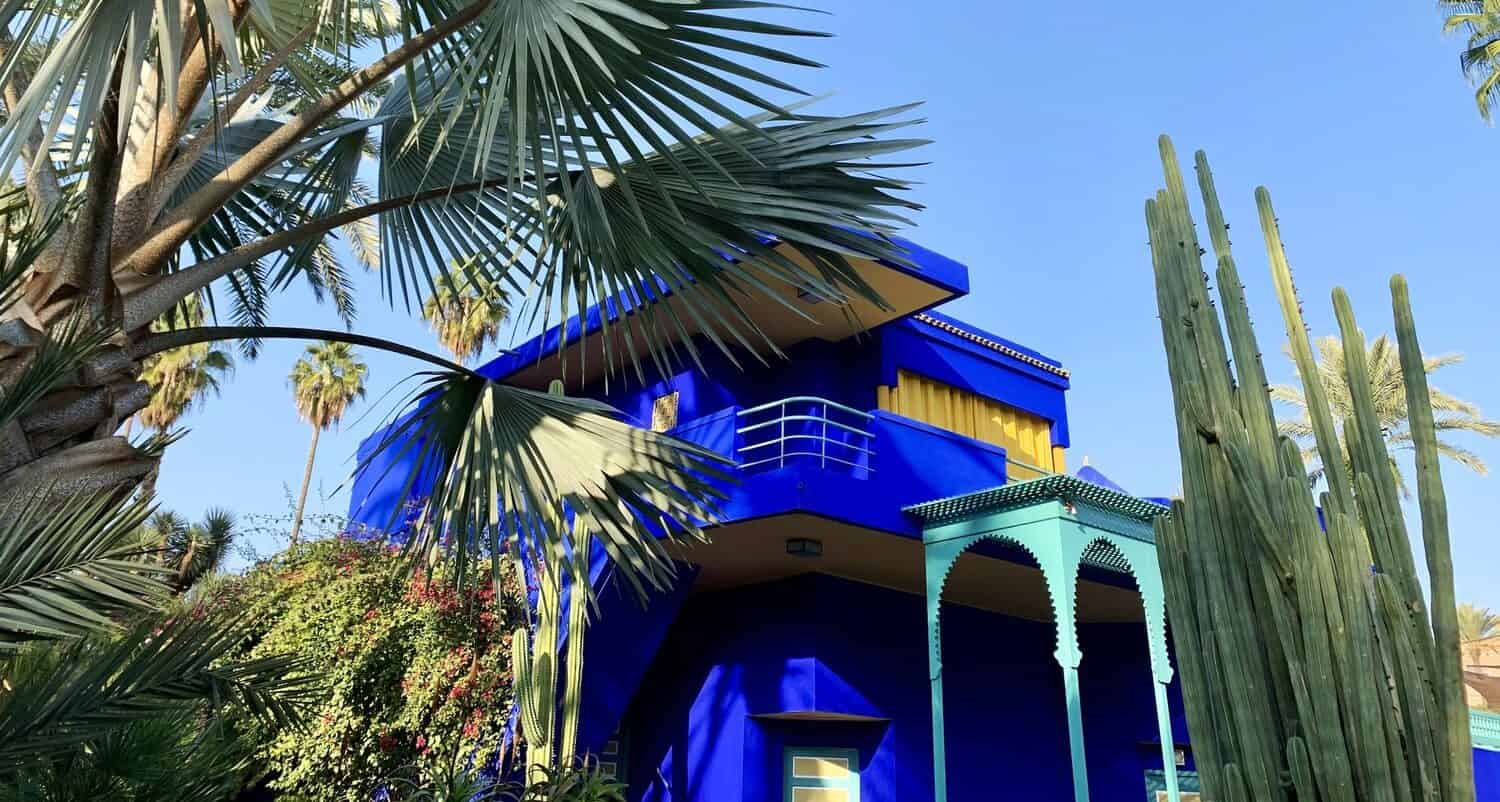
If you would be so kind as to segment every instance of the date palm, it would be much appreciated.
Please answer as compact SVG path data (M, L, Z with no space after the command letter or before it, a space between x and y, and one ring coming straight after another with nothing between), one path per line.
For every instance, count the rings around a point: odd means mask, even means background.
M292 547L297 544L302 522L306 498L312 474L320 432L337 425L351 404L366 395L365 382L368 367L359 360L348 343L326 342L307 347L302 358L295 363L289 379L293 387L294 397L299 416L310 424L313 431L307 457L304 475L294 512L290 540Z
M509 314L507 295L499 286L476 274L472 280L460 277L455 283L440 282L434 292L423 304L423 316L436 333L440 345L460 362L467 362L481 355L486 345L496 341L500 327Z
M1500 102L1500 0L1439 0L1439 6L1446 14L1443 28L1445 33L1460 32L1467 36L1460 58L1460 67L1475 87L1475 100L1481 115L1486 121L1491 121L1494 110Z
M1487 651L1500 650L1500 646L1479 643L1488 639L1500 637L1500 615L1487 608L1482 608L1469 603L1462 603L1457 606L1457 617L1460 643L1465 664L1478 664Z
M1500 635L1500 614L1496 614L1487 608L1481 608L1469 603L1458 604L1458 617L1460 636L1461 640L1468 641L1480 640Z
M127 492L127 487L59 499L48 491L24 488L0 495L0 676L0 788L58 788L53 780L76 777L72 760L103 753L106 745L138 733L153 720L204 722L231 702L270 722L295 723L312 687L296 660L278 657L246 661L235 658L250 630L244 620L225 620L209 609L163 620L158 608L212 553L205 548L173 567L153 558L154 546L142 540L142 527L152 514L148 494ZM108 331L75 322L45 338L22 369L9 375L0 395L0 431L13 431L42 411L48 392L62 381L77 378L80 361L100 355ZM62 218L52 214L42 220L0 228L0 314L11 310Z
M1389 452L1414 448L1408 422L1407 402L1398 353L1384 334L1371 340L1367 350L1366 367L1371 380L1374 406ZM1318 368L1327 391L1330 410L1339 425L1338 434L1341 439L1343 422L1353 416L1353 402L1348 393L1342 342L1335 335L1317 338ZM1488 437L1500 437L1500 422L1484 418L1477 405L1430 387L1435 429L1440 433L1462 432ZM1271 388L1272 399L1300 410L1299 417L1278 421L1282 433L1305 444L1303 456L1310 463L1316 463L1317 455L1312 425L1306 414L1307 403L1300 388L1287 385L1276 385ZM1487 466L1477 454L1441 438L1436 442L1440 453L1482 475L1487 473ZM1462 355L1449 354L1424 358L1424 367L1428 374L1463 361ZM1400 466L1393 452L1390 458L1391 468L1403 495L1408 492ZM1347 448L1341 441L1340 446L1348 463ZM1321 476L1321 469L1315 468L1311 478Z

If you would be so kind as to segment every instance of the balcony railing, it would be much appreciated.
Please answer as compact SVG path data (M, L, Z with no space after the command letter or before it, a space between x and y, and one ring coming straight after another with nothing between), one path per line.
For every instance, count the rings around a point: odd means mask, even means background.
M1475 709L1470 709L1471 736L1473 744L1478 747L1494 751L1500 751L1500 713L1488 712Z
M1007 470L1006 480L1007 484L1030 480L1055 475L1055 471L1020 460L1013 459L1006 456Z
M874 436L868 427L873 415L826 399L810 396L793 396L739 411L737 415L737 440L736 455L744 470L780 468L798 461L815 464L824 469L834 466L844 466L856 471L873 472Z

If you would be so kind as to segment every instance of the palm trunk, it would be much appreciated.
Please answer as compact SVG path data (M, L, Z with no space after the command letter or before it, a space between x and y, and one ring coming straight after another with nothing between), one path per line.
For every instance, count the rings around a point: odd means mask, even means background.
M176 579L176 587L179 594L187 591L189 571L196 556L198 540L196 535L190 535L187 547L178 567Z
M304 477L295 509L293 524L290 535L290 546L294 547L298 544L299 535L303 519L304 507L313 470L316 450L321 430L322 429L314 424L311 442L306 462Z

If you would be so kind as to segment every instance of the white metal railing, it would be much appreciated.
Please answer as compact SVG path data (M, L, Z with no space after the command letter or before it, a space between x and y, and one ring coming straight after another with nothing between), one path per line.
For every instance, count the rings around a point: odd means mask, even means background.
M811 396L792 396L737 412L737 454L742 469L772 465L782 467L796 459L814 459L822 469L832 464L872 471L873 443L874 435L866 428L873 415L823 398Z
M1056 471L1022 461L1011 458L1007 455L1006 459L1007 465L1023 469L1028 474L1024 476L1012 476L1007 470L1007 484L1022 481L1056 475Z

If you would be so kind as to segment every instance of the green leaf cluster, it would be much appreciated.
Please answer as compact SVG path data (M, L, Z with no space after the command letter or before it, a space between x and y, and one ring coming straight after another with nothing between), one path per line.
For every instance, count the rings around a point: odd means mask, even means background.
M248 655L293 653L323 681L327 696L307 714L307 726L298 730L249 729L268 784L282 799L363 802L390 776L403 776L425 783L445 774L453 763L479 766L497 757L513 697L508 666L510 631L521 617L519 597L503 588L498 599L492 586L479 582L460 591L444 571L411 573L398 551L380 542L333 539L306 543L252 569L244 578L217 589L222 598L258 622L257 638Z

